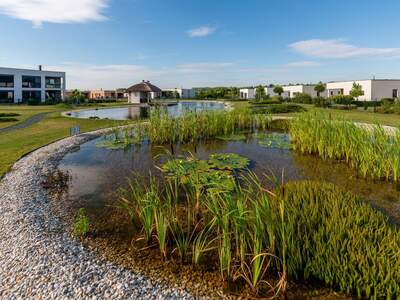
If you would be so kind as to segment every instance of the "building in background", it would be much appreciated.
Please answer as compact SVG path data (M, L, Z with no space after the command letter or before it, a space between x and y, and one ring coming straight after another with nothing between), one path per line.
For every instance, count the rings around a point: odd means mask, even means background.
M239 91L239 95L240 99L254 99L256 94L255 89L256 88L241 88Z
M134 85L128 88L127 88L126 92L128 93L128 102L137 104L140 103L146 103L150 102L154 99L158 99L161 98L162 90L148 81L142 81L142 82Z
M38 70L26 69L4 68L0 67L0 103L25 103L32 100L43 103L51 99L57 101L62 101L65 96L66 76L65 72L47 71L42 70L42 66L39 66Z
M300 84L298 85L290 85L282 86L286 94L284 97L291 98L295 97L297 93L298 94L307 94L314 98L318 96L323 97L327 97L327 92L326 90L318 95L317 91L315 91L315 85L307 84Z
M166 89L162 89L163 95L164 96L168 98L172 97L175 98L188 99L195 98L196 94L196 93L195 89L175 88L168 88Z
M373 100L376 101L380 100L384 98L392 98L394 99L400 96L400 79L370 79L368 80L342 81L340 82L328 82L326 86L327 96L330 97L337 95L349 95L350 91L353 87L353 83L359 84L364 92L363 96L358 97L358 100L363 101L369 101Z

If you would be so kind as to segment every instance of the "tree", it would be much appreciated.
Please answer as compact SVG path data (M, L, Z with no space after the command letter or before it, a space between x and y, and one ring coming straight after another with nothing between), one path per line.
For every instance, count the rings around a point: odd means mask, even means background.
M358 100L358 97L362 96L363 94L364 96L364 90L363 92L362 87L361 85L356 83L357 82L353 82L353 85L351 90L350 91L349 95L354 98Z
M75 103L78 104L85 101L86 98L85 97L79 90L75 89L72 93L70 97L69 96L69 100L71 103Z
M256 95L255 95L257 100L261 100L265 98L266 94L265 93L265 88L261 85L260 85L256 87Z
M324 92L326 89L325 83L324 85L322 82L319 82L314 88L314 89L317 93L317 97L320 97L320 94Z
M273 92L279 95L280 97L281 95L284 91L282 87L280 86L276 86L273 88Z

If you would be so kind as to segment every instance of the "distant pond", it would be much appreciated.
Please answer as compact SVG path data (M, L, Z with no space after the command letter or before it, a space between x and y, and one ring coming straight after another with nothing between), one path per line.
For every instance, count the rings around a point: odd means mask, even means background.
M77 118L82 118L86 119L91 118L107 119L118 120L130 120L147 118L151 109L154 109L154 107L132 106L125 106L127 107L110 108L98 109L94 109L75 111L70 112L69 116ZM222 110L225 108L225 104L221 102L207 101L181 101L174 105L162 107L167 111L170 116L180 116L183 112L188 111L218 110Z

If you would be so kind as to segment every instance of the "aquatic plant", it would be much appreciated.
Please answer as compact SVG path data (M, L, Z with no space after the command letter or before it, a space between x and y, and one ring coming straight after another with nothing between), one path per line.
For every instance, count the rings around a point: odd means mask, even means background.
M80 208L78 211L77 215L73 224L73 234L78 237L82 238L82 237L86 236L89 231L89 220L86 215L85 212L84 208Z
M259 145L265 147L270 148L285 149L287 150L291 148L291 145L287 134L279 133L269 133L261 132L263 133L257 132L259 133L253 134L254 139L255 138L256 138Z
M227 170L242 169L248 166L249 162L249 160L245 157L239 155L235 153L217 153L215 154L211 154L209 160L210 165L214 168L222 170L227 169Z
M124 207L141 225L141 234L150 244L156 242L148 237L155 236L161 254L165 259L176 256L182 262L191 262L197 265L207 252L207 263L219 268L222 278L229 282L234 282L240 278L244 280L255 294L266 291L268 295L285 294L287 279L317 280L344 292L356 294L361 298L379 298L396 299L400 294L400 231L381 213L351 194L331 184L309 181L283 183L275 189L268 189L256 175L247 172L239 174L240 178L232 181L233 190L219 183L206 190L202 182L181 181L181 177L165 177L165 184L157 184L154 176L144 183L139 180L132 181L130 195L124 199Z
M380 125L370 125L362 126L340 119L332 119L328 115L319 113L307 113L299 116L291 122L290 135L293 143L293 147L303 153L315 154L325 159L331 159L344 160L352 167L359 171L362 176L388 180L398 181L400 172L400 130L395 130L393 134L389 133Z

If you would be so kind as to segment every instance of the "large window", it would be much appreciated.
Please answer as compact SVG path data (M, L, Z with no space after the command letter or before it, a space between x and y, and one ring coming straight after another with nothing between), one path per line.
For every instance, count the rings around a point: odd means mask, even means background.
M41 100L41 91L23 91L22 94L22 102L34 101L40 102Z
M22 87L25 88L41 88L41 77L39 76L22 76Z
M47 77L46 76L45 81L46 88L55 88L60 89L61 87L61 78L59 77Z
M0 103L13 103L14 101L14 92L12 91L0 91Z
M1 88L10 87L14 87L14 76L12 75L0 75L0 86Z
M46 93L46 100L50 100L58 102L62 100L61 93L61 91L55 90L57 91L51 90L47 90Z

